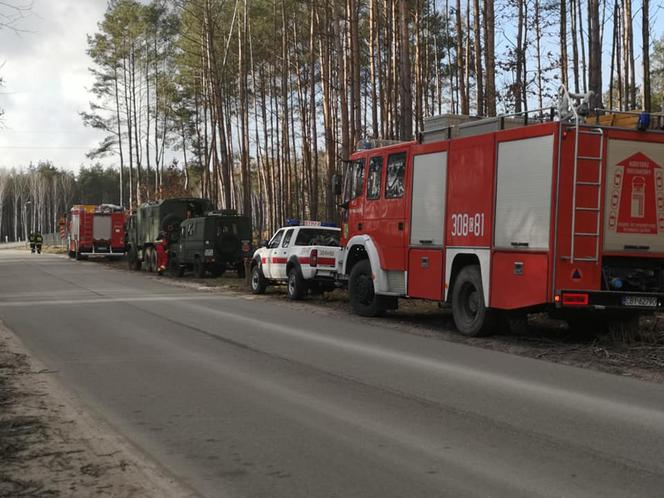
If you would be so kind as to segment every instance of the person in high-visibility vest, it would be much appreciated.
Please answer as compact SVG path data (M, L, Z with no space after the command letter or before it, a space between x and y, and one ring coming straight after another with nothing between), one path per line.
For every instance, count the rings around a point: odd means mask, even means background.
M155 244L155 248L157 255L157 273L161 275L164 273L168 266L168 238L166 232L160 232L157 240Z
M38 254L41 254L43 241L43 236L38 230L35 234L35 243L36 249Z
M29 242L32 253L36 252L41 255L41 251L43 242L43 235L37 231L30 233L29 238Z

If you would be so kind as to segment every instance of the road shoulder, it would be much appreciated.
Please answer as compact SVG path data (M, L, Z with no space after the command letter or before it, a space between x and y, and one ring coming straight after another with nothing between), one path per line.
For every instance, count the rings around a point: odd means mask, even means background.
M16 335L0 323L0 497L29 496L56 496L61 495L73 497L102 496L178 497L195 496L194 492L177 481L103 421L97 418L78 401L74 395L62 387L52 371L48 370L28 352Z

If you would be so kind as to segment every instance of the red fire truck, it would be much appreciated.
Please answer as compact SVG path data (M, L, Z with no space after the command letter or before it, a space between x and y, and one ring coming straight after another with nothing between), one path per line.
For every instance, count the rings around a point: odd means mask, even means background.
M433 119L417 141L356 151L347 164L343 187L339 178L335 183L335 193L342 193L342 244L345 248L339 274L347 278L352 309L360 315L373 316L397 307L398 297L422 298L450 304L457 329L469 337L491 333L499 316L522 321L529 312L548 311L574 324L638 325L638 315L662 309L664 302L664 131L653 129L647 115L634 116L632 129L606 124L607 120L580 116L580 110L588 104L565 90L557 118L529 119L524 115L470 121L454 127Z
M123 257L125 250L125 213L123 207L107 204L100 205L74 205L70 211L67 224L68 254L70 258L83 259L93 255L109 257Z

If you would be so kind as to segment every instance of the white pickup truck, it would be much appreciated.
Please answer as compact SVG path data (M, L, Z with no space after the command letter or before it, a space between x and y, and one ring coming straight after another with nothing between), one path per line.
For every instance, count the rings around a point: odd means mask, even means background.
M334 289L338 263L342 250L340 246L340 229L333 227L305 225L307 226L287 226L279 229L265 245L255 251L252 261L251 276L251 287L254 294L263 294L268 285L287 284L289 300L301 300L309 290L313 292L328 292Z

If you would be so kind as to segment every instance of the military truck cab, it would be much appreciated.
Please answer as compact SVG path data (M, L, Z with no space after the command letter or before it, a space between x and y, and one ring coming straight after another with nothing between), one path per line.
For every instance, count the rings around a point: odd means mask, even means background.
M244 260L251 257L253 249L252 242L251 221L248 217L239 215L233 210L225 210L218 212L213 212L207 215L183 220L180 225L179 236L177 242L171 245L169 257L171 270L177 276L182 276L185 271L192 271L197 278L203 278L209 274L214 277L220 276L228 269L236 270L239 277L244 277Z

